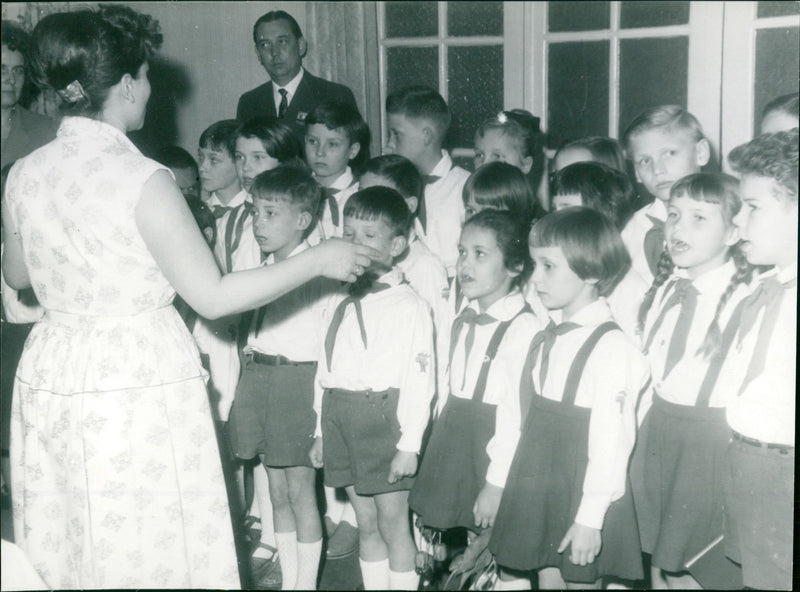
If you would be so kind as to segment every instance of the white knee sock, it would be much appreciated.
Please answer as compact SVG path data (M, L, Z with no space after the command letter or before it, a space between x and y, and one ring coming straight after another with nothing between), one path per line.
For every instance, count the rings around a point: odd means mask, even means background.
M253 467L254 487L255 497L259 510L262 531L260 539L262 543L275 547L276 541L274 530L273 510L270 498L268 480L266 470L261 463Z
M316 590L317 580L322 548L322 539L311 543L297 542L297 567L296 590Z
M332 487L324 486L324 489L326 501L326 515L334 524L338 524L341 519L346 504L350 504L347 500L337 496L337 489Z
M297 559L298 561L298 545L296 537L296 530L289 532L276 532L275 535L276 544L280 561L282 577L282 590L294 590L296 585L298 570Z
M406 590L417 591L419 584L419 575L413 570L406 572L397 572L390 570L389 573L389 590Z
M355 512L351 502L348 500L346 500L341 517L340 521L345 521L351 524L352 526L357 527L357 522Z
M531 582L529 578L518 578L505 581L498 578L493 589L496 591L515 590L531 590Z
M363 585L365 590L386 590L390 588L390 574L388 558L376 561L365 561L359 558L359 562L362 574Z

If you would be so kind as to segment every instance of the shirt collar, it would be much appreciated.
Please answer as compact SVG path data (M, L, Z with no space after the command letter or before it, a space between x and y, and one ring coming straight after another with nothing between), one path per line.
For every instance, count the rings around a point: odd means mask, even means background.
M760 281L774 276L782 284L786 284L796 280L797 278L797 263L796 261L781 270L776 266L759 275L757 279Z
M340 191L348 188L352 185L354 181L354 177L352 173L351 168L348 166L344 171L329 187L331 189L335 191Z
M722 294L727 288L736 270L733 260L731 258L722 265L707 271L693 280L692 283L699 293L706 295ZM683 279L689 279L686 269L679 268L673 273L673 277Z
M520 288L515 287L506 295L494 302L485 312L499 321L507 321L511 319L525 306L526 302ZM477 301L474 300L469 302L468 307L480 313Z
M661 199L655 198L653 202L647 206L643 210L645 214L662 221L666 221L667 215L667 209L666 205Z
M280 96L279 89L282 88L288 92L287 101L291 102L304 75L304 68L301 67L301 69L295 77L285 85L280 87L273 82L272 85L273 89L273 93L275 100L275 104L278 105L280 101Z
M310 245L307 240L303 240L299 245L292 250L288 257L294 256L310 248ZM262 264L263 265L270 265L275 262L274 253L270 253Z
M397 286L403 282L404 278L402 271L399 267L395 266L393 268L385 273L379 277L377 281L388 284L393 287Z
M446 177L453 165L452 160L449 154L446 150L441 150L442 157L436 165L432 170L430 174L438 176L442 178Z
M569 321L580 325L589 326L596 326L613 319L610 308L605 298L599 298L598 300L587 305L575 313Z

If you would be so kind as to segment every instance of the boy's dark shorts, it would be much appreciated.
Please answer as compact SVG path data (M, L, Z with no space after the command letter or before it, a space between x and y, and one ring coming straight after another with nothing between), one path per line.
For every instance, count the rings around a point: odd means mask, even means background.
M415 477L406 477L393 484L388 483L388 478L391 462L398 451L396 445L401 435L397 414L399 393L397 388L379 392L369 391L349 391L341 389L325 389L322 407L323 456L325 485L332 487L342 487L353 485L358 495L371 495L412 489Z
M312 466L308 454L314 441L316 418L313 406L316 363L286 363L279 365L260 363L256 360L271 360L272 356L251 355L245 357L245 365L238 384L228 423L228 436L233 452L238 458L249 459L259 454L263 455L265 465L275 467Z

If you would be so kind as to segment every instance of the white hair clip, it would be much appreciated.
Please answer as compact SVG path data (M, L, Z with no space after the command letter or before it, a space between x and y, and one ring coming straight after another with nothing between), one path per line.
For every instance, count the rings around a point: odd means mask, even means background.
M500 124L505 124L508 120L506 113L502 111L498 113L497 118L498 122L502 123Z
M67 85L64 89L56 91L59 96L66 102L71 104L76 103L81 100L87 98L87 96L80 82L76 80L74 80Z

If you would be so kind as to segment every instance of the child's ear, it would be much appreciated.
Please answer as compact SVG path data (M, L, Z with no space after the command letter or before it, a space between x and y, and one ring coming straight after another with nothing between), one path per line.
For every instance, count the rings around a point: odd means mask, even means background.
M404 198L412 214L416 213L419 205L419 199L415 196L411 196L406 198Z
M533 164L533 156L529 156L522 159L522 164L521 169L524 174L529 174Z
M710 145L707 139L704 138L697 142L696 147L697 159L697 163L700 167L704 166L708 163L710 159L711 153Z
M408 243L407 238L403 235L393 237L391 245L391 250L390 252L393 259L399 256L406 250Z
M430 126L427 125L423 127L422 131L424 143L427 146L432 144L435 138L435 134L433 130Z
M506 268L506 273L511 279L518 277L522 272L525 266L521 263L520 263L512 268Z
M740 239L738 228L733 224L731 224L728 229L725 236L724 243L726 246L731 247L737 243Z
M361 149L361 145L359 142L355 142L351 144L348 155L348 160L352 160L353 159L357 156Z
M300 213L297 219L296 225L298 230L304 230L308 229L312 221L312 217L310 213L305 211Z
M305 38L301 36L298 40L298 44L299 52L300 57L303 58L306 56L308 47L307 42Z

